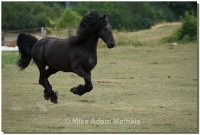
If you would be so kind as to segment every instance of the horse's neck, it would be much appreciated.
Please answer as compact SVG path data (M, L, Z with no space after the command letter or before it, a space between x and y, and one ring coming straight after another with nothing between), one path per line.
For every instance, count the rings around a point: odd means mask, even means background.
M97 48L97 44L99 37L95 34L93 34L87 38L86 42L86 46L88 49L89 50L92 52L96 52Z

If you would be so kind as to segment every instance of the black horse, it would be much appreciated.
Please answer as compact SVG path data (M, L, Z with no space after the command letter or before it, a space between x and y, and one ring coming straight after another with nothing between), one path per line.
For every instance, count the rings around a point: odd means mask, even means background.
M49 76L59 71L72 72L78 75L84 79L85 83L84 85L80 85L76 87L71 88L71 92L80 96L87 92L92 91L93 87L91 80L91 70L96 66L97 62L97 44L99 37L106 43L108 48L112 48L116 45L111 30L111 26L107 17L95 11L86 14L83 18L78 28L76 36L71 37L67 39L61 39L50 37L45 38L38 40L34 37L28 34L20 33L17 40L17 45L19 49L21 56L17 63L21 70L25 69L29 64L32 58L38 68L40 73L39 82L44 88L44 98L54 103L57 103L57 93L53 91L51 86L48 80ZM48 67L48 69L45 68Z

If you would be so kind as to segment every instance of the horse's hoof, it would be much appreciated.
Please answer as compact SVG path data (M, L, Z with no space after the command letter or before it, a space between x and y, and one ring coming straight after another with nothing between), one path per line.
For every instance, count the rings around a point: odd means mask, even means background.
M77 90L77 88L73 87L75 88L71 88L70 91L74 94L81 96L84 94L84 93Z
M71 92L75 94L76 92L76 88L74 87L75 88L71 88L70 91Z
M49 100L49 97L45 94L44 93L44 98L45 100Z
M58 104L58 101L56 100L50 100L52 103L57 104Z
M57 92L54 93L50 95L50 101L53 103L57 104L58 103L57 98L58 100L57 96Z
M48 97L47 93L44 93L44 98L45 100L49 100L49 95Z

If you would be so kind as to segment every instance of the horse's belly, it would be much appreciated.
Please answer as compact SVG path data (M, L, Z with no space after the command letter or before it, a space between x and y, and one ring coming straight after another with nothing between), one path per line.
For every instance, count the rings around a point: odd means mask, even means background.
M65 57L61 55L56 54L58 55L53 54L55 55L50 56L48 57L52 57L50 59L46 59L46 61L47 65L59 71L70 72L71 72L71 68L70 59L69 61L68 57L65 56Z
M65 62L63 63L48 63L48 67L49 66L59 71L70 72L71 72L71 68L69 63Z
M71 67L68 51L66 50L68 50L67 46L63 45L49 45L46 49L45 58L47 65L59 71L70 72L71 72Z

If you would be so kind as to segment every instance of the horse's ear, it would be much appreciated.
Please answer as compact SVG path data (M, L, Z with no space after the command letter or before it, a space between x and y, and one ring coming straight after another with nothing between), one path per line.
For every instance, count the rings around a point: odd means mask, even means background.
M103 15L103 16L98 19L100 20L105 20L106 16L107 15Z
M107 15L105 13L102 18L103 19L105 19Z

